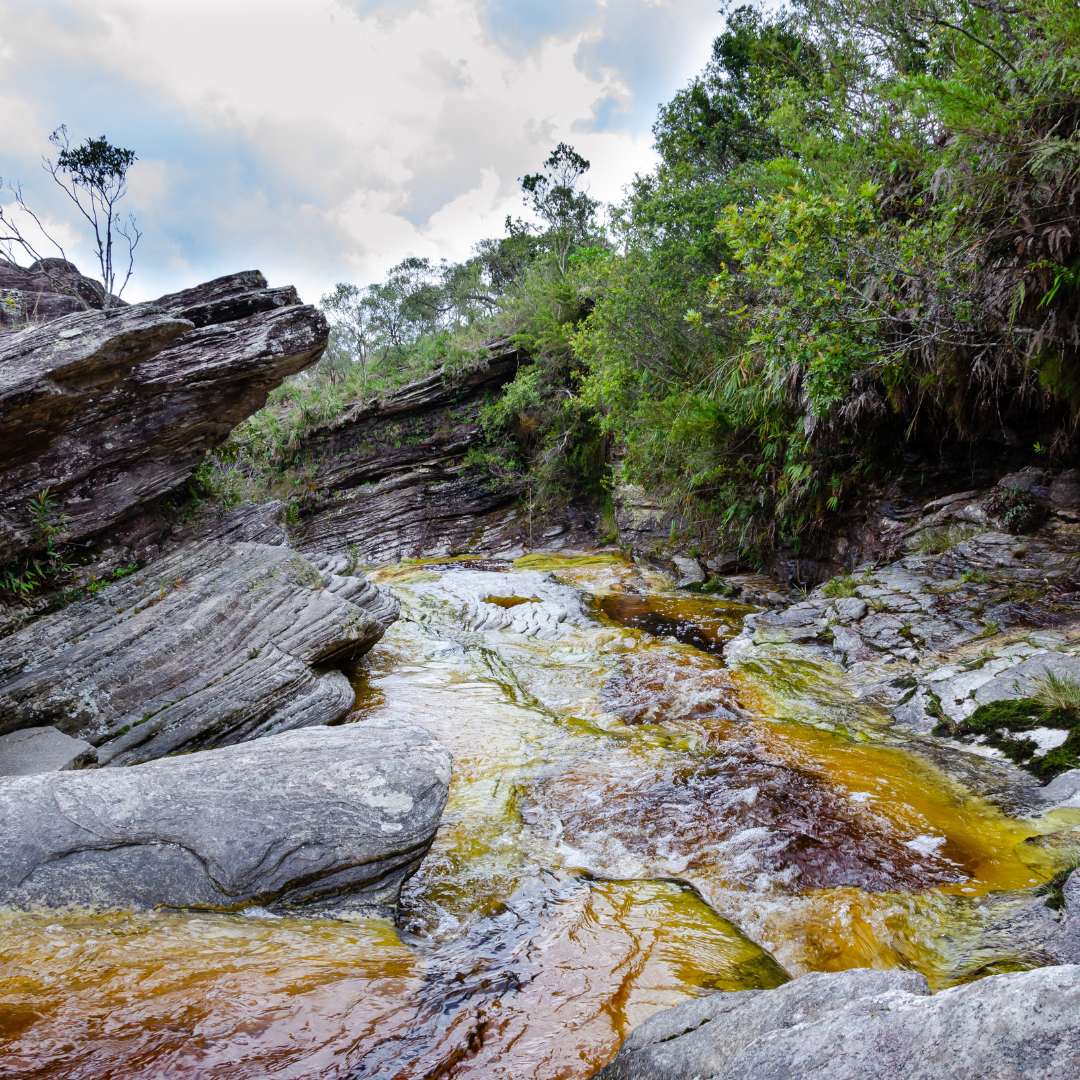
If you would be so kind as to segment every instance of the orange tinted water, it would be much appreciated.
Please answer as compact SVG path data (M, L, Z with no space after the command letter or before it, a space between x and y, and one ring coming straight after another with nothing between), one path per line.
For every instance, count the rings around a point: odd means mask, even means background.
M384 573L403 599L403 615L358 677L355 723L375 715L423 720L455 754L455 772L445 818L430 855L404 890L398 928L379 918L334 920L198 914L0 913L0 1073L44 1077L586 1077L611 1056L628 1028L656 1010L705 991L773 986L790 973L864 965L914 967L940 986L963 977L983 920L982 897L1029 888L1051 876L1058 864L1051 848L1025 843L1051 824L1013 820L881 732L880 720L852 701L837 675L796 657L755 673L730 672L717 655L673 641L662 623L648 625L640 614L659 614L719 642L736 627L743 610L708 598L683 598L613 555L527 558L519 571L550 571L608 604L599 620L589 599L553 640L466 630L458 603L439 590L443 574L478 573L477 596L502 608L541 602L531 581L514 588L492 563L411 564Z

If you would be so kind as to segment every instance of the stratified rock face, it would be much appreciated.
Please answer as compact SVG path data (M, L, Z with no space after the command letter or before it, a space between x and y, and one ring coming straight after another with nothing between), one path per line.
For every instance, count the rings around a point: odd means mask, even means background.
M632 1032L615 1060L598 1074L598 1080L792 1080L814 1077L842 1080L982 1080L989 1077L1055 1078L1073 1074L1080 1056L1080 1026L1075 1022L1080 1003L1080 966L1063 966L995 976L931 996L922 977L912 972L859 970L808 975L773 990L714 994L655 1015Z
M152 906L234 908L248 904L291 908L340 900L349 905L393 905L403 880L416 868L433 839L447 794L451 759L427 731L412 725L370 723L285 733L240 746L171 758L131 768L54 773L5 781L0 788L0 904L24 907L78 905L143 908Z
M42 618L0 642L0 732L48 724L95 745L100 764L133 764L179 751L232 743L287 729L333 722L344 716L355 698L348 680L338 669L355 661L379 639L398 613L397 601L337 560L309 561L287 548L256 543L211 541L184 548L88 599Z
M496 484L481 470L469 468L464 461L467 451L479 442L478 411L485 401L514 376L522 356L506 344L493 346L488 366L450 382L437 373L402 389L375 407L356 408L305 439L301 455L317 467L313 486L319 493L305 508L293 538L300 550L338 552L351 548L365 561L388 561L419 555L446 555L468 551L499 551L517 542L517 486Z
M262 406L270 389L318 358L328 338L325 320L314 308L300 305L293 289L269 289L259 272L243 272L147 303L77 313L17 332L0 334L0 563L41 543L29 502L47 488L54 502L53 525L60 524L65 540L97 535L139 507L178 489L186 482L207 451L222 442L237 423Z

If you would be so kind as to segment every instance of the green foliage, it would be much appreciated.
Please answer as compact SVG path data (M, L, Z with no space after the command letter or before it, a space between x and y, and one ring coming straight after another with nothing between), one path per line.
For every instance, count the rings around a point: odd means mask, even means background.
M603 231L584 185L589 163L564 143L521 183L534 223L508 219L506 236L480 242L471 258L453 265L408 257L366 290L342 284L323 301L334 328L331 347L316 373L294 380L237 433L220 457L229 475L213 480L225 500L244 497L244 483L302 488L304 436L343 409L438 368L449 378L477 362L485 337L508 336L533 359L482 413L485 442L470 457L496 481L525 482L531 507L542 509L585 497L603 505L614 480L638 483L661 500L689 544L765 560L777 546L811 554L856 502L899 474L904 457L958 456L966 444L998 441L1033 446L1050 464L1076 451L1080 429L1080 97L1080 10L1073 0L938 0L898 5L882 0L796 0L790 13L752 6L732 10L704 71L660 110L654 129L660 164L635 180ZM1036 527L1037 511L1026 498L1011 495L1000 516L1016 532ZM922 534L915 549L939 553L965 537L956 529Z
M1048 672L1036 681L1035 699L1047 712L1069 718L1073 724L1080 723L1080 683L1073 679Z
M996 489L987 500L986 508L989 513L999 518L1006 531L1015 535L1033 532L1042 526L1049 515L1047 507L1028 491L1014 487Z
M0 598L8 598L28 603L37 594L60 583L74 568L61 541L67 525L67 518L60 510L55 497L46 486L26 504L26 516L30 523L35 550L31 555L0 567Z
M726 31L713 43L712 58L703 72L661 109L654 130L657 148L666 164L687 163L699 177L721 177L747 161L765 160L780 151L780 142L769 120L788 81L807 91L822 90L824 74L822 54L799 30L791 15L767 16L745 5L728 13Z
M946 552L977 534L981 530L975 525L955 524L927 529L915 536L911 544L912 550L920 554L934 555ZM965 571L961 578L965 582L977 581L976 572Z
M824 596L831 598L844 598L858 596L857 590L859 584L851 574L834 577L822 585L821 591Z
M78 185L98 191L106 191L126 177L127 172L137 159L134 151L111 144L104 135L97 138L89 138L77 146L71 146L63 129L58 129L50 138L59 150L56 164L59 170L67 174Z
M560 273L566 274L568 257L574 248L588 244L595 235L597 202L580 189L579 185L591 164L566 143L560 143L545 161L542 171L524 176L520 180L526 203L537 217L545 223L544 244L553 256Z

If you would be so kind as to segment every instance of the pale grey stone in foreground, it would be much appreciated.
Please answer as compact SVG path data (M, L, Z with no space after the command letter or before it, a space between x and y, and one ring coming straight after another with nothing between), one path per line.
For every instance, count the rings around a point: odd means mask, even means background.
M1075 1075L1080 1053L1080 967L1069 965L994 976L932 995L922 977L911 972L862 970L807 975L774 990L713 994L655 1015L633 1031L614 1061L598 1074L598 1080L786 1080L817 1077L839 1080L970 1080L1021 1078L1040 1080Z
M1073 769L1059 775L1049 782L1040 792L1041 797L1048 803L1059 808L1080 808L1080 769Z
M394 904L403 880L416 868L432 841L445 803L450 773L450 754L421 726L370 723L289 732L233 747L179 756L129 768L57 773L0 781L0 904L20 907L77 905L144 908L152 906L234 908L249 904L289 909L346 897L350 906Z
M0 777L24 776L71 769L93 763L96 757L93 747L87 741L71 737L51 725L24 729L0 736Z

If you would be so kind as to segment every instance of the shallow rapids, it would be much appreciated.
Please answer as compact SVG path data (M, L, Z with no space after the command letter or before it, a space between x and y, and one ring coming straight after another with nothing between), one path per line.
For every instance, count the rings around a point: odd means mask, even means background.
M938 987L1024 963L1024 958L981 932L999 906L1052 878L1059 864L1043 837L1062 822L1013 819L936 767L871 708L852 699L838 673L792 656L753 672L727 670L720 652L748 609L724 601L674 594L664 580L610 555L524 558L513 566L487 561L406 564L371 575L400 595L403 614L356 677L357 705L348 722L409 717L429 727L455 756L448 808L433 849L403 893L398 924L357 914L334 920L207 914L0 913L0 1073L32 1077L441 1077L586 1078L611 1057L628 1030L653 1012L705 991L770 987L807 970L903 966L921 971Z

